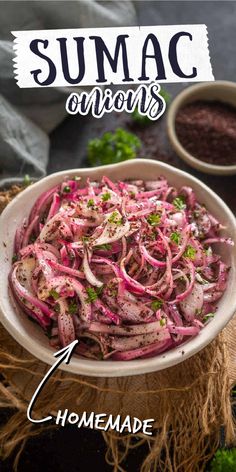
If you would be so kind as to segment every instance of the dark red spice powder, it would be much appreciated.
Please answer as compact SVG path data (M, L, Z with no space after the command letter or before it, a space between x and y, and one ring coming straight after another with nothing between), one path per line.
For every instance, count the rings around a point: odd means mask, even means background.
M236 164L236 108L222 102L214 101L196 101L185 106L177 113L175 126L177 135L180 142L185 149L195 157L210 164L225 165L229 165Z

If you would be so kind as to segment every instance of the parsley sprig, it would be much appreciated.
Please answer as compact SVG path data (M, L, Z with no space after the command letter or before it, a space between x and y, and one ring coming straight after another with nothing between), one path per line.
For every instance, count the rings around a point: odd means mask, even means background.
M184 210L186 207L185 197L181 195L177 197L173 200L173 205L174 205L176 209L180 210Z
M141 142L137 136L123 129L119 128L112 132L105 132L101 138L96 138L89 141L88 146L88 160L92 166L102 165L116 163L135 158L138 150L141 146Z
M172 232L170 235L170 240L176 244L178 245L180 242L181 237L180 233L176 231L177 232Z

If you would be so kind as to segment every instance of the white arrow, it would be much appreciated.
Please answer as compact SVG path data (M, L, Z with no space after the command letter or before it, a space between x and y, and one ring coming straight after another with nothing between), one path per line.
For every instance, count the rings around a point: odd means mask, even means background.
M27 419L33 423L41 423L52 420L52 415L45 418L38 420L33 419L31 416L31 412L39 394L47 381L51 376L57 368L63 362L66 364L68 364L70 360L73 353L75 347L78 343L78 340L75 340L67 346L62 349L54 354L54 357L58 358L56 362L52 365L48 372L45 375L38 386L31 400L27 409Z

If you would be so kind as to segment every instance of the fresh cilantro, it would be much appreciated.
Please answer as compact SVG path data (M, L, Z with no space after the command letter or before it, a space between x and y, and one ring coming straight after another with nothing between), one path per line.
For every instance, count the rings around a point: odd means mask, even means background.
M56 290L52 289L49 291L49 295L53 298L55 299L53 300L57 300L60 296Z
M133 134L128 132L123 129L119 128L114 132L108 132L104 133L100 139L98 138L89 141L88 146L88 159L91 165L95 166L121 162L127 160L135 158L137 154L137 150L141 147L141 143L138 137Z
M108 201L111 197L111 194L109 192L105 192L105 193L101 195L101 198L103 202L104 202Z
M86 290L88 297L86 300L88 303L91 303L97 300L98 296L94 288L90 287L87 287Z
M110 250L112 246L110 245L112 244L100 244L102 245L95 246L94 249L97 250Z
M60 307L59 303L56 303L54 307L54 311L56 311L56 313L60 313Z
M153 120L150 120L148 116L146 115L141 115L139 111L137 106L132 113L132 118L137 124L141 125L145 125L145 126L152 123Z
M102 287L97 287L96 290L97 297L98 295L99 297L102 293L104 288L104 285L100 286Z
M161 95L165 101L167 105L169 103L171 99L171 95L163 88L162 87L159 93L159 95Z
M229 449L218 449L210 465L209 471L212 472L235 472L236 468L236 448L233 448Z
M188 245L185 250L183 254L184 257L194 260L196 253L196 249L194 248L190 245Z
M180 233L178 232L172 232L170 236L171 241L178 245L180 241L181 237Z
M34 243L35 242L37 238L36 235L31 235L29 239L30 244L31 243Z
M89 208L94 207L94 200L93 199L89 199L87 203L87 207Z
M15 253L12 257L12 263L15 263L18 259L17 253L16 255Z
M122 218L119 217L119 213L116 211L115 211L109 216L108 221L110 223L112 223L117 225L121 225L122 223Z
M214 317L215 315L215 313L208 313L208 314L204 316L203 321L206 322L210 319Z
M72 301L69 305L68 312L72 315L76 313L78 309L78 306L76 302L74 301Z
M162 307L163 303L164 302L160 299L158 299L154 300L151 304L151 306L152 310L156 311L160 309Z
M177 208L176 209L180 210L184 210L186 208L185 197L183 196L178 196L180 197L176 197L173 201L173 205Z
M63 189L63 193L70 193L71 191L71 190L70 186L65 186Z
M144 115L140 114L138 108L136 107L131 115L134 121L141 126L146 126L158 120L150 120L150 118L146 115ZM160 89L159 94L165 101L167 105L169 103L171 99L171 95L163 88Z
M151 226L155 226L159 224L161 219L161 216L158 214L153 214L155 213L151 214L147 217L148 224L149 223Z
M161 318L160 321L160 326L162 326L162 327L166 325L166 319L165 318Z

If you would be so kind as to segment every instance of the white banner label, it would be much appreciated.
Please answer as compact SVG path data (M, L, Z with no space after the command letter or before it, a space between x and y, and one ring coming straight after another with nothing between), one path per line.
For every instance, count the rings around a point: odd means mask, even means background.
M15 31L11 33L16 37L13 46L17 56L13 59L15 76L18 86L22 88L37 87L93 86L98 85L121 84L128 85L155 82L186 82L209 81L214 80L209 56L207 30L206 25L172 25L162 26L124 27L29 31Z

